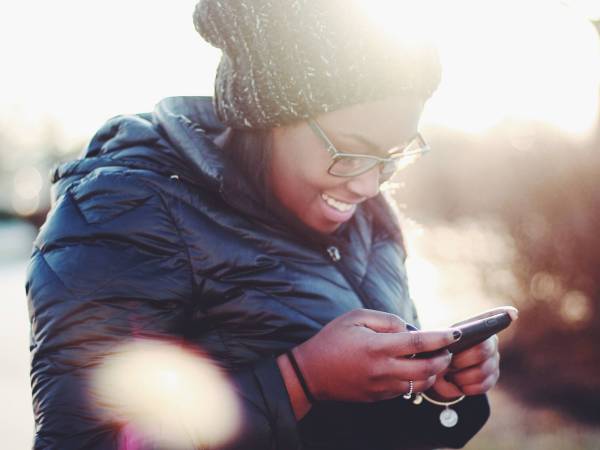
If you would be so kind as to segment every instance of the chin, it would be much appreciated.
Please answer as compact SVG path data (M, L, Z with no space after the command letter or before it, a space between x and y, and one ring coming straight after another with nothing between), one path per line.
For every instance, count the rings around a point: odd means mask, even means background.
M310 228L311 228L316 231L323 234L330 234L336 231L341 225L341 223L322 223L318 224L308 224Z

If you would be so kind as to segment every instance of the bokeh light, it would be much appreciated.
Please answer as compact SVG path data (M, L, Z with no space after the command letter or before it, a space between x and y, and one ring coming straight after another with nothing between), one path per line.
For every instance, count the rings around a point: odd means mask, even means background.
M16 171L14 175L13 182L14 195L11 198L12 206L17 215L26 216L36 213L40 206L40 197L43 185L43 180L39 170L35 167L31 166L25 166Z
M239 406L232 387L222 372L207 358L171 343L139 339L122 346L105 358L92 379L92 396L98 408L98 414L108 421L122 425L127 440L173 449L198 448L223 444L234 437L241 422Z
M564 321L575 327L582 326L592 318L592 304L590 299L587 295L580 291L568 291L561 300L560 314Z
M16 172L14 176L14 186L16 195L24 199L31 199L37 197L39 194L43 183L41 174L37 168L29 166L30 167L23 167Z
M530 284L530 294L535 300L550 301L558 300L565 290L560 279L556 276L546 272L537 272L532 278Z

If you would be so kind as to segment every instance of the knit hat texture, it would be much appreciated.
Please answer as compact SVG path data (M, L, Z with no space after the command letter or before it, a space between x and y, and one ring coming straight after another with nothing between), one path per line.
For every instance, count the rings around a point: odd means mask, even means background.
M194 22L196 29L205 40L223 52L216 74L214 104L217 115L224 124L236 128L256 129L276 127L362 102L373 101L409 92L428 98L439 85L441 71L437 53L433 47L403 42L380 28L354 0L200 0L194 11Z

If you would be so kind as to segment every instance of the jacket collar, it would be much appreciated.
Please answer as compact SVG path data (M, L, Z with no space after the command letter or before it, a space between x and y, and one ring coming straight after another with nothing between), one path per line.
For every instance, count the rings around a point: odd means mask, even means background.
M211 97L169 97L158 103L152 114L142 114L131 116L118 116L108 121L97 133L88 146L82 158L59 166L53 174L54 195L58 196L74 182L96 169L107 165L149 170L167 176L176 175L190 184L218 195L235 210L256 221L288 235L295 236L304 243L311 243L320 247L331 245L342 245L347 239L346 231L349 227L347 223L332 235L322 235L309 228L282 207L268 205L256 195L250 185L214 142L215 138L225 130L225 126L215 116ZM364 208L359 208L351 221L366 220Z
M211 97L172 97L161 101L155 109L154 116L172 144L181 156L194 168L196 175L217 189L225 202L235 209L256 220L300 237L303 241L322 246L333 244L342 245L343 226L335 235L323 235L312 230L275 202L269 205L255 195L249 183L233 164L225 156L220 148L214 143L214 139L225 130L225 126L220 123L214 112Z
M192 171L195 179L209 185L215 189L219 189L222 183L225 164L221 149L214 144L214 138L225 130L225 126L219 122L215 115L210 97L169 97L158 103L153 112L153 117L156 123L165 134L170 143L186 164Z
M153 114L156 122L166 135L170 143L193 172L193 177L188 181L210 187L221 195L225 201L237 210L241 210L245 214L259 219L263 219L261 202L253 195L249 185L219 147L214 143L214 139L225 130L225 126L219 122L215 114L211 99L207 97L171 97L163 100L156 107Z

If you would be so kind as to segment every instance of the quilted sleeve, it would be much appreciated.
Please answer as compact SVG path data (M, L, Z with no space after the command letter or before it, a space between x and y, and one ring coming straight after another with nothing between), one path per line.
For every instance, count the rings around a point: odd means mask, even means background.
M179 340L189 316L191 299L201 298L194 283L185 245L163 197L142 181L126 171L108 169L91 174L67 190L57 202L36 240L28 269L26 289L31 323L31 381L36 431L33 445L35 449L88 449L157 448L153 447L128 447L124 439L122 421L98 414L88 387L90 377L102 362L116 347L133 338ZM230 376L242 409L243 425L237 440L226 448L298 448L296 424L283 381L274 360L269 359Z

